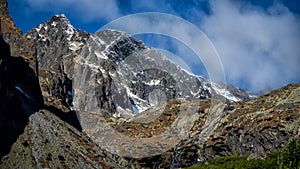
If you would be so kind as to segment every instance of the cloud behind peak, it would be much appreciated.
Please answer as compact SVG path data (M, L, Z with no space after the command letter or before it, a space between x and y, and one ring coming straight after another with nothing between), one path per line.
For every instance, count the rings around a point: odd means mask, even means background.
M300 77L298 73L300 69L299 65L300 61L300 49L297 44L300 44L300 21L298 16L289 11L289 9L282 4L276 3L264 10L242 2L238 3L231 1L211 1L212 15L202 16L203 21L200 26L212 41L219 53L225 68L225 72L229 82L239 86L245 83L251 90L255 91L267 88L277 88L287 83L296 82L300 82Z

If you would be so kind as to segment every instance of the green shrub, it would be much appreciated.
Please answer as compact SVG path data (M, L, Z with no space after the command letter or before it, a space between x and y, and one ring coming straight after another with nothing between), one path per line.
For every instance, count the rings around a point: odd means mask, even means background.
M220 157L213 159L209 161L209 164L204 164L196 166L189 167L188 169L279 169L300 169L300 142L294 139L290 141L289 141L285 147L283 148L281 152L269 153L267 158L264 160L259 159L255 160L247 160L248 155L240 156L232 156Z
M273 154L269 154L269 156L267 159L263 160L247 160L248 155L240 156L235 156L221 157L213 159L209 161L209 164L206 164L190 167L187 169L220 169L218 168L227 169L266 169L264 168L273 169L278 168L277 164L276 162L278 153L271 153Z
M281 152L279 156L278 157L277 162L280 169L299 169L300 167L300 143L298 140L294 139L290 140Z

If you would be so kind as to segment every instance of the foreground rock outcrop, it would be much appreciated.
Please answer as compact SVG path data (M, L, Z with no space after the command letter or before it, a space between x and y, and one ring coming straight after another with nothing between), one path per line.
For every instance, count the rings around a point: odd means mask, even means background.
M104 151L94 143L85 135L80 132L75 128L71 126L54 115L50 112L45 110L41 110L30 116L29 121L23 133L12 147L10 153L2 159L0 166L4 168L120 168L111 154Z
M2 138L0 141L0 157L8 153L11 145L15 142L18 137L23 131L28 121L28 116L39 109L42 104L41 100L42 96L39 88L39 84L36 75L35 58L34 60L35 52L34 47L30 41L22 35L21 31L15 26L9 14L6 1L0 1L0 54L0 137Z

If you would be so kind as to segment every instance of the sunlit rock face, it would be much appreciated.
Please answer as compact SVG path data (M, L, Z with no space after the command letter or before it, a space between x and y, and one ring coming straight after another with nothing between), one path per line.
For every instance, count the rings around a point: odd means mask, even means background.
M188 100L203 99L213 97L223 100L236 101L251 100L251 95L246 91L232 87L228 88L224 85L213 83L203 77L199 77L189 73L171 61L154 49L146 46L140 41L123 32L115 30L103 30L94 34L90 34L83 31L78 31L73 27L68 19L63 15L56 15L48 21L38 26L25 34L37 47L37 58L39 66L39 77L44 98L45 103L67 111L76 107L80 109L84 104L94 104L86 107L97 107L110 116L132 116L145 110L151 106L178 98ZM86 98L86 95L92 95L96 98ZM88 103L87 99L94 100Z

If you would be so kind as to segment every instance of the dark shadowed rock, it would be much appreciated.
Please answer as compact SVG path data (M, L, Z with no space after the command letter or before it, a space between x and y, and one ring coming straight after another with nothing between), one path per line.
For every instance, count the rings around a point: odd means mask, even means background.
M10 153L1 160L0 167L3 168L121 168L117 163L112 154L102 150L85 135L70 125L46 110L41 110L29 117L29 122L25 129L23 134L19 137L12 147Z
M0 140L0 156L4 156L2 155L9 152L10 146L23 131L28 119L28 116L38 110L42 105L42 99L37 78L33 70L29 67L29 63L25 62L23 58L19 57L14 57L10 56L10 47L2 38L0 35L0 40L1 46L0 50L1 54L0 59L0 70L1 74L0 81L0 94L1 98L0 103L0 132L1 138L5 138Z

